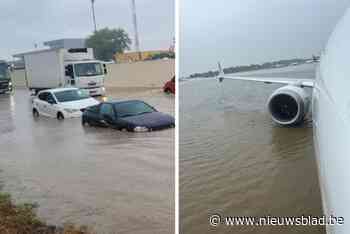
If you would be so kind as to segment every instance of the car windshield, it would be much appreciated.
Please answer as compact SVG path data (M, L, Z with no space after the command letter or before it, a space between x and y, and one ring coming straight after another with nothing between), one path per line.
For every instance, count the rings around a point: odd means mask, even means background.
M59 102L67 102L79 100L84 99L86 99L90 97L88 91L80 89L78 90L73 89L75 90L69 90L54 92L54 94Z
M89 76L93 76L102 75L102 68L100 63L82 63L80 64L75 64L74 67L75 72L76 76L80 77Z
M123 117L134 116L142 114L154 112L156 111L154 108L143 102L137 101L134 101L130 102L125 102L113 104L117 112L118 117Z
M0 63L0 80L7 79L9 79L9 73L8 69L7 64L3 63Z

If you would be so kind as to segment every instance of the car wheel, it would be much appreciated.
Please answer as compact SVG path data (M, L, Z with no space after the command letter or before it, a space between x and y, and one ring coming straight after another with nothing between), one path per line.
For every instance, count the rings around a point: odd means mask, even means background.
M166 89L164 91L166 94L170 94L171 93L170 89Z
M119 127L121 128L116 128L119 130L123 132L131 132L134 130L129 127Z
M37 118L38 116L39 118L39 113L36 108L33 108L32 112L33 116Z
M90 126L89 122L84 118L82 118L82 125L85 126L87 125Z
M64 119L64 115L60 112L58 112L57 115L57 119L59 120L63 120Z

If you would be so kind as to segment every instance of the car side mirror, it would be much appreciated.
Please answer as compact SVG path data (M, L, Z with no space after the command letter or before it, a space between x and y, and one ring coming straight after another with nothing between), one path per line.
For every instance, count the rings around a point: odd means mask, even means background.
M65 76L70 76L68 77L74 78L73 66L72 65L69 65L65 66Z

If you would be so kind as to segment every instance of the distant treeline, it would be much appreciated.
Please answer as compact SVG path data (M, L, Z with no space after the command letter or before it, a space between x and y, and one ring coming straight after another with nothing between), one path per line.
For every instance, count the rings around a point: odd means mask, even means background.
M255 64L240 66L235 66L222 69L224 73L227 74L241 72L258 70L263 69L276 68L288 66L293 64L295 65L304 63L311 59L303 59L295 58L297 59L280 60L278 61L268 62L261 64ZM190 75L189 78L206 77L214 77L218 75L219 71L207 71L209 72L199 73L195 73Z

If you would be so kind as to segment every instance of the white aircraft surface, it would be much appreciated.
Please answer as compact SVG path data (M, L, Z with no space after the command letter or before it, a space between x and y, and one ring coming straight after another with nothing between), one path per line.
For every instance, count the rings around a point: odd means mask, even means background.
M278 89L272 94L268 100L267 105L268 110L274 121L281 125L295 125L303 121L311 102L312 108L314 144L315 148L322 198L323 210L326 217L334 216L344 218L342 225L326 225L327 234L350 234L350 61L348 57L350 53L350 9L348 9L344 17L340 20L332 34L321 56L321 59L316 71L316 79L267 78L229 76L224 74L219 63L219 74L217 77L221 83L224 79L237 80L242 80L285 84L287 85ZM312 88L312 97L305 91L305 87Z

